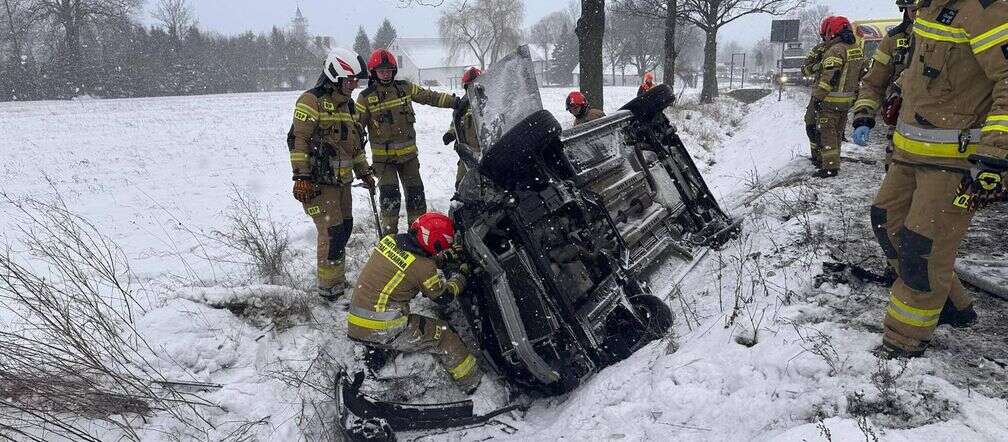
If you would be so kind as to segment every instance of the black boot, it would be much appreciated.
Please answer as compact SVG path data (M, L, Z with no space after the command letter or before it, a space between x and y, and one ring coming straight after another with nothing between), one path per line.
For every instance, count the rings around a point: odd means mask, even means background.
M881 358L886 360L899 359L906 359L919 357L924 354L924 350L916 351L908 351L884 342L883 344L875 348L872 353Z
M949 325L955 328L966 328L972 326L976 321L978 316L972 304L964 310L957 310L951 300L947 300L943 307L939 318L938 325Z

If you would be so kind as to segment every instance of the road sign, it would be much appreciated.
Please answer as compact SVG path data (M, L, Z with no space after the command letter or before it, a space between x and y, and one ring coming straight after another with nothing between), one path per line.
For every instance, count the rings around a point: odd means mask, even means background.
M771 32L771 42L778 43L784 43L799 41L799 36L800 20L773 20Z

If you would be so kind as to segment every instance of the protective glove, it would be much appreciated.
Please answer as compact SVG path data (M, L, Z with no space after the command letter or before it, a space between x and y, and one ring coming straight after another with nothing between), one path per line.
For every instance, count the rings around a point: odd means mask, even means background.
M472 271L471 266L467 263L463 263L458 267L458 271L463 277L467 278L471 275Z
M967 159L975 165L971 170L969 175L964 178L959 187L954 205L972 211L983 208L998 201L1004 201L1008 195L1004 183L1004 176L1008 168L1008 160L984 155L974 154Z
M443 136L442 140L445 146L449 145L457 139L456 135L454 131L447 131Z
M452 110L453 109L457 111L461 109L462 109L464 100L458 97L453 95L454 101L452 106Z
M860 146L867 146L870 132L871 128L867 126L859 126L854 129L852 138L854 143Z
M373 174L368 174L359 178L362 182L365 188L373 192L376 187L376 183Z
M293 195L296 200L302 203L306 203L314 197L314 185L310 180L300 179L294 180Z

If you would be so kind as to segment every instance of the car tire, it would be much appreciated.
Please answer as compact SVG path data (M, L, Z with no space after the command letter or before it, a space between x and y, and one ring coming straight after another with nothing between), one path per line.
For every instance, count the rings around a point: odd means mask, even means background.
M548 144L558 141L561 130L560 124L552 114L544 109L534 113L505 133L500 140L485 151L479 165L479 172L498 185L505 188L512 188L517 184L529 179L535 173L535 169L529 166L533 164L538 153Z
M630 298L630 302L634 307L640 317L645 320L644 329L644 334L641 341L638 345L642 345L660 338L664 337L672 327L674 322L674 316L669 306L658 297L648 294L643 294Z
M654 87L640 96L635 98L621 107L621 110L627 110L634 114L637 118L644 120L649 120L669 106L674 102L676 98L673 91L668 85L661 84Z

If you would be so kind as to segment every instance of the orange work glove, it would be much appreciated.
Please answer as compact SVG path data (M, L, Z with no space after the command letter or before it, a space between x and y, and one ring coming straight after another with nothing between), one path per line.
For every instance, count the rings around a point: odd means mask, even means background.
M311 181L302 179L294 180L293 195L295 199L302 203L306 203L314 197L314 186Z

